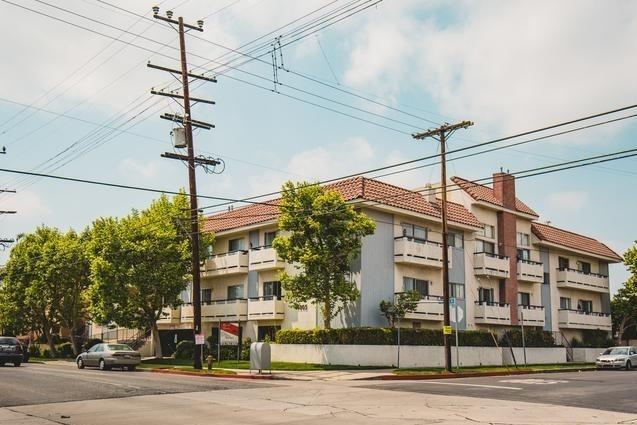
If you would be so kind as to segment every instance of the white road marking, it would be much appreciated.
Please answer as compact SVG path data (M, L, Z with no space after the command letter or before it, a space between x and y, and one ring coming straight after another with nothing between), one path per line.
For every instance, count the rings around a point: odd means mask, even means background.
M429 384L442 385L462 386L475 387L487 388L496 389L519 390L521 390L524 388L514 387L504 386L488 385L476 384L462 383L440 382L434 381L430 381Z
M527 379L513 379L501 380L498 382L509 383L529 384L536 385L545 385L560 384L567 383L570 381L564 380L545 379L533 378Z

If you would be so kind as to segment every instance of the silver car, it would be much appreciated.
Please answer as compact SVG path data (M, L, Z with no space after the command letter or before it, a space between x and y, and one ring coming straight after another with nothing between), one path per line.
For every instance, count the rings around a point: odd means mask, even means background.
M630 370L633 365L637 365L637 348L630 346L619 346L617 347L611 347L607 349L596 358L596 366L598 369L607 368L614 368Z
M126 368L130 371L135 370L136 366L141 363L141 354L127 345L116 343L101 343L95 345L88 350L78 355L76 359L77 368L82 369L87 366L99 367L100 370L108 370L114 367Z

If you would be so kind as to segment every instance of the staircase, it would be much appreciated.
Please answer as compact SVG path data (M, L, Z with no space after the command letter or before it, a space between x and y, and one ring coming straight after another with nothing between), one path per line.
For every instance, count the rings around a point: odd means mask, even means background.
M120 342L122 342L130 346L134 350L138 350L146 343L147 339L151 336L152 332L152 328L144 330L140 330L130 338Z
M555 344L564 346L566 350L566 356L567 362L573 362L574 360L573 352L573 348L571 344L561 330L554 332L554 336Z

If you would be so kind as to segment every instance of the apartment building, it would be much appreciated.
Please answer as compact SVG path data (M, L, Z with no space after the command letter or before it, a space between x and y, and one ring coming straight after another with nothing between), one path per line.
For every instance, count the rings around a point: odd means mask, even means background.
M455 176L449 181L448 236L450 270L449 283L450 295L456 300L459 329L488 329L499 331L523 321L525 325L563 332L567 338L580 337L582 329L599 329L610 331L608 264L622 261L620 257L601 242L538 222L539 215L515 196L515 179L507 173L496 173L492 187L477 184ZM376 221L376 231L363 239L361 255L351 266L350 278L360 290L360 299L346 307L333 323L333 327L368 326L386 326L386 321L379 311L379 301L392 299L395 293L414 289L422 295L417 309L406 316L401 326L440 329L443 321L441 202L435 195L435 188L409 190L371 179L358 177L327 185L328 189L337 191L349 202ZM321 327L323 319L311 303L296 311L285 303L285 295L277 276L284 269L293 274L295 268L279 259L271 245L277 233L278 199L266 204L257 204L235 209L207 217L204 231L215 231L216 244L204 262L201 290L203 333L214 335L222 322L239 322L244 338L261 339L279 329ZM185 294L185 305L173 310L166 309L159 331L167 337L190 334L193 324L193 313L190 294Z

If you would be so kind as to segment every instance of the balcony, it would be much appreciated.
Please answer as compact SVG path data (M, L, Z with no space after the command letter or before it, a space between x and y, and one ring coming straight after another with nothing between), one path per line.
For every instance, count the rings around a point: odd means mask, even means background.
M510 266L508 257L485 252L474 253L474 274L480 276L486 276L500 278L508 278L510 275Z
M593 312L587 312L575 310L561 309L558 312L558 325L560 328L581 329L598 329L607 331L611 331L611 317L609 313Z
M218 300L202 302L201 310L202 322L231 321L243 321L247 320L247 299L232 299L230 300ZM181 322L193 322L194 315L192 302L182 305L181 312Z
M510 305L506 303L497 303L476 301L475 304L474 316L476 325L477 324L511 325Z
M596 292L607 293L609 292L609 283L608 276L592 273L585 273L578 270L567 268L562 269L557 269L556 278L558 287L584 290Z
M417 307L415 311L406 313L404 318L411 320L419 320L442 321L444 317L443 314L443 298L439 296L435 296L426 296L418 302Z
M162 314L160 318L157 322L157 324L165 324L172 325L179 324L181 319L181 306L173 309L169 307L165 307L162 311Z
M205 260L203 274L205 277L209 277L231 275L242 274L248 272L248 251L235 251L231 252L215 255Z
M394 255L396 263L400 263L423 266L425 267L442 268L442 244L435 242L404 236L394 238ZM448 256L449 260L449 267L451 267L451 256Z
M545 312L543 306L525 305L518 305L518 320L526 326L534 326L543 327L545 324Z
M543 263L527 260L523 260L519 259L517 265L517 277L518 281L528 282L535 283L543 283L544 270Z
M262 247L254 248L249 250L249 263L248 267L249 271L261 271L279 269L284 268L285 262L279 258L275 250L270 246L264 246Z
M248 299L248 320L280 320L284 319L285 309L285 303L280 298L271 296L267 296Z

